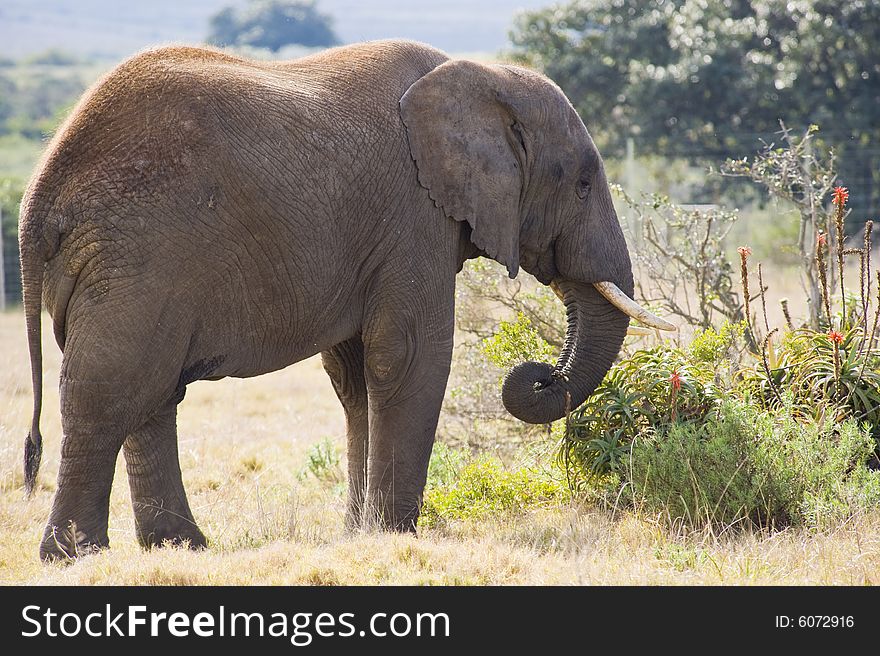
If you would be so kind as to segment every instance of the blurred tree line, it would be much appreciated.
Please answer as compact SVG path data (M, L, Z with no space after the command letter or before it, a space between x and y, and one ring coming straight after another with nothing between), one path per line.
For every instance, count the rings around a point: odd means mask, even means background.
M0 60L0 136L18 134L27 139L40 140L46 134L52 132L90 82L91 70L83 72L82 62L66 54L53 50L26 58L18 62Z
M237 10L233 7L226 7L211 18L208 43L220 46L248 46L267 49L276 52L286 45L297 44L309 47L333 46L340 42L333 31L331 19L318 11L315 1L265 0L251 0L245 10Z
M761 138L771 140L781 121L800 129L815 123L821 127L820 147L834 147L841 183L849 186L854 219L863 220L880 212L880 58L876 53L880 37L880 0L829 1L813 0L579 0L519 15L510 36L516 60L544 71L563 88L586 122L603 153L622 152L626 138L636 139L640 152L717 162L754 153Z

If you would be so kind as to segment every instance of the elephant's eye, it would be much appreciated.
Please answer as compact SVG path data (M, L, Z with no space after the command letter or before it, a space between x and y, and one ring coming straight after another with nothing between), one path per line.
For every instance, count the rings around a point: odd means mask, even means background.
M586 199L589 194L590 188L590 182L584 179L580 179L577 184L576 191L578 197L582 199Z

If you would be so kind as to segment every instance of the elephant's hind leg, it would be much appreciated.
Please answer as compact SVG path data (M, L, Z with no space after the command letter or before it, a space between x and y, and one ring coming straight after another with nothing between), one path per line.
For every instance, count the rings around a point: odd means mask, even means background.
M108 288L85 281L77 299L69 305L65 323L66 337L60 377L60 399L63 433L57 490L47 526L40 548L41 557L46 560L72 558L87 551L108 546L109 499L118 455L128 437L133 435L139 444L141 435L155 432L153 413L174 396L180 371L178 364L184 360L190 335L180 327L180 322L171 321L167 306L150 298L151 288L141 286L142 294L132 294L128 286L115 286L115 278ZM167 467L171 457L176 469L172 408L169 431L162 431L164 450L156 450L154 465L139 465L142 471ZM105 290L93 299L90 290ZM144 446L135 450L147 452Z
M60 389L63 433L57 490L48 522L40 546L40 555L43 560L69 560L109 546L108 531L109 501L116 460L127 430L124 418L133 415L134 411L125 395L118 392L118 386L107 383L73 379L63 374Z
M368 408L366 384L364 376L363 345L359 335L341 343L321 353L323 365L331 380L335 391L343 406L346 417L348 474L349 493L345 523L350 530L361 526L367 483L368 428Z
M206 539L194 521L188 502L182 480L179 462L176 424L177 406L172 400L165 405L142 426L127 437L123 446L131 492L138 541L145 548L160 546L166 541L175 544L187 544L192 548L202 548L206 546Z

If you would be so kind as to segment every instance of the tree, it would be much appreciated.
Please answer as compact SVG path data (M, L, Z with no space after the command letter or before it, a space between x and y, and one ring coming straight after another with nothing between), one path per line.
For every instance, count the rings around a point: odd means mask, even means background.
M252 0L243 12L227 6L211 18L208 42L217 45L243 45L267 49L276 52L286 45L297 44L310 47L331 46L339 42L332 28L332 20L318 11L313 1L261 0Z
M880 100L880 60L876 56L876 44L880 39L880 0L859 0L844 3L815 0L795 0L786 3L769 0L581 0L519 16L511 34L514 58L543 70L566 91L603 148L620 148L627 137L637 136L641 149L664 155L718 160L754 152L759 138L770 139L781 121L794 126L820 125L825 145L835 147L841 182L850 186L854 219L880 210L880 173L877 166L880 125L876 115Z

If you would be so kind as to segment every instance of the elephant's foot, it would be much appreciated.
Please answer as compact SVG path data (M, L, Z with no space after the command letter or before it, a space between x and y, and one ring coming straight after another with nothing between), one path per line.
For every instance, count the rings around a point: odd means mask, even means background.
M415 502L403 502L399 501L392 503L370 503L364 508L363 517L363 524L365 528L390 532L415 534L417 530L417 523L420 512L420 505Z
M366 491L363 486L356 483L349 483L349 496L346 509L344 524L347 531L356 531L364 527L365 519Z
M193 549L201 549L207 547L207 540L196 524L191 511L181 477L177 446L176 417L177 409L175 401L169 401L144 424L127 438L123 446L131 492L137 537L141 546L148 549L168 543L175 546L187 546Z
M406 512L395 514L385 520L385 529L392 532L417 534L417 523L419 515L419 508L415 507Z
M46 527L39 551L41 560L45 562L62 562L71 563L81 557L109 548L109 541L106 535L98 536L91 536L78 528L75 522L71 521L64 527L50 524Z
M161 505L149 500L143 500L134 502L136 530L139 543L145 550L166 545L179 546L187 546L191 549L196 550L207 548L207 540L193 519L187 508L176 511L162 507Z

